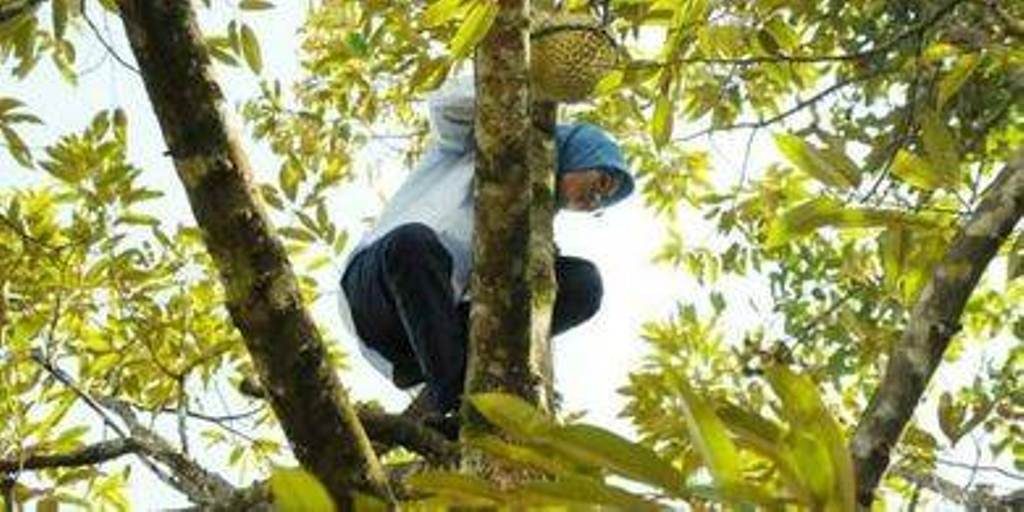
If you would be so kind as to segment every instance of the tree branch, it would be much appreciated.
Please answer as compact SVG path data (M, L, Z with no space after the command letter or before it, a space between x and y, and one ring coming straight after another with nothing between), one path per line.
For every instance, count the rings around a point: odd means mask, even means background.
M138 445L140 451L148 455L171 470L178 483L177 488L193 502L200 505L214 503L225 499L235 492L235 487L219 475L205 469L190 458L177 450L165 439L142 425L128 404L111 398L102 398L99 402L117 414L127 426L131 434L132 441Z
M33 454L23 458L0 460L0 473L18 472L25 470L38 470L42 469L75 467L100 464L138 451L139 445L129 438L104 441L65 453L41 454Z
M965 490L961 485L942 478L933 472L923 473L901 466L897 466L892 469L893 475L919 487L926 489L948 500L971 509L979 508L986 510L1017 510L1024 502L1024 497L1019 491L1002 496L994 495L981 489Z
M903 336L891 353L885 374L858 425L850 445L857 479L858 499L863 506L870 505L876 488L889 463L890 451L896 444L935 370L940 363L951 338L960 330L959 320L967 301L983 273L1024 212L1024 148L1020 148L982 196L979 206L960 232L920 293Z
M241 333L274 410L298 461L324 484L341 509L351 508L351 492L359 487L384 497L391 497L386 478L325 349L322 337L300 295L297 280L283 244L276 236L252 182L253 171L236 133L227 126L226 112L230 111L210 69L210 60L190 2L175 0L118 0L124 26L167 145L207 247L219 271L232 321Z

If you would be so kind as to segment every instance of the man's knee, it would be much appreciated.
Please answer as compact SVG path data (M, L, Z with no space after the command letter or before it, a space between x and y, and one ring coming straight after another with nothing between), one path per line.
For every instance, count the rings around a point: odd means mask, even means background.
M558 295L556 299L555 326L558 332L579 324L593 317L600 308L603 296L603 285L599 270L592 262L584 259L572 257L559 257L556 263L556 275L558 282Z
M385 266L390 269L401 268L413 262L422 261L427 255L436 253L437 249L443 249L435 231L423 223L407 223L396 227L386 235L383 241L383 258Z

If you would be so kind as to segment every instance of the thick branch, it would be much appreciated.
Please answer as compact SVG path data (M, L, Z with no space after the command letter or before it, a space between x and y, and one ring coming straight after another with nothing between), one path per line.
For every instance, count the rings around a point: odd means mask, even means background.
M897 442L935 370L940 363L951 338L960 328L959 321L965 305L985 269L1024 213L1024 147L1016 154L983 195L980 205L952 243L946 255L920 293L903 336L891 353L884 377L862 417L851 442L851 451L854 460L859 500L862 505L870 505L875 490L889 463L891 449Z
M366 429L368 435L374 442L389 446L401 446L424 457L431 465L449 465L458 461L459 451L456 445L450 442L440 433L413 420L400 416L366 408L359 408L358 413L360 418Z
M36 470L54 468L65 468L94 465L109 461L137 451L139 447L131 438L104 441L65 453L43 454L33 454L23 458L16 459L0 460L0 473L16 472L24 470Z
M271 404L300 463L323 482L342 509L349 507L352 489L369 487L378 495L389 496L385 476L329 360L321 336L301 298L295 276L282 243L275 235L252 185L252 169L236 134L227 127L225 100L211 73L209 59L190 2L175 0L119 0L126 31L167 144L208 249L221 275L231 319L242 335Z

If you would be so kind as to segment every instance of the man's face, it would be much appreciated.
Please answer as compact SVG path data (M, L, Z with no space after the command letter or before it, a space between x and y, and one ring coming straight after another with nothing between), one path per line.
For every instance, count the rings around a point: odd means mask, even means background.
M618 186L618 181L608 173L594 169L588 169L569 172L562 175L558 182L558 203L561 207L575 211L594 211L601 207L605 200L614 194Z

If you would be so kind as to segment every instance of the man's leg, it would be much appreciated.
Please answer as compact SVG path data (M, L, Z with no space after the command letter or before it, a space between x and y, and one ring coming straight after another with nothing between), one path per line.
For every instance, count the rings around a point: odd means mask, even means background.
M433 231L425 225L414 223L397 227L365 250L352 264L343 281L346 293L349 297L358 334L372 347L396 365L396 371L405 362L407 373L410 356L417 362L437 410L443 413L456 407L460 395L465 366L466 344L465 321L457 310L450 285L451 259Z

